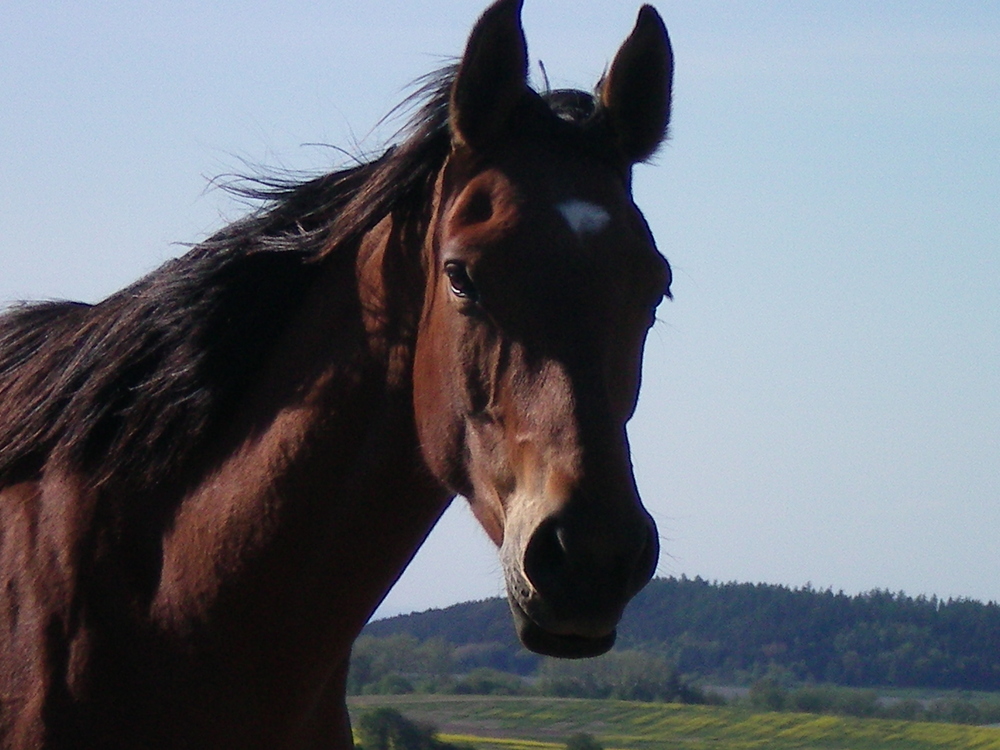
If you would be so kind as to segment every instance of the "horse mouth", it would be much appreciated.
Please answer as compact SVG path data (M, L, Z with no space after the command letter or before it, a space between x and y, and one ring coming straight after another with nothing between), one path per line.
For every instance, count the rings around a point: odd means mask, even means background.
M540 655L571 659L588 658L602 655L611 649L615 642L617 631L613 629L608 634L595 637L570 634L560 634L549 631L537 624L512 597L508 597L510 607L519 639L526 648Z

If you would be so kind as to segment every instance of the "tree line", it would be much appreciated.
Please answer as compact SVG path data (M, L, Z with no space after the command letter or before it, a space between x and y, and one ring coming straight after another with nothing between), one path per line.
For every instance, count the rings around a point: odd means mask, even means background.
M682 671L701 675L758 677L778 669L799 680L859 687L914 687L1000 691L1000 606L963 599L938 599L879 590L852 596L839 592L758 584L716 584L697 578L656 580L650 590L640 593L622 629L622 644L659 649Z
M348 682L348 692L355 695L374 694L439 693L481 695L521 695L691 703L705 703L710 698L687 681L662 657L637 651L618 650L594 659L570 660L545 659L535 672L526 676L482 665L463 672L455 648L439 638L421 642L408 633L381 637L363 635L355 642Z
M658 659L674 684L711 680L748 684L776 674L795 681L858 687L908 687L1000 691L1000 605L963 599L940 599L878 590L854 596L832 591L761 584L717 583L682 577L655 579L632 601L619 629L618 650ZM440 670L452 675L486 669L539 681L556 668L520 647L515 638L506 603L499 598L370 623L356 649L354 666L360 676L381 658L366 653L365 638L407 637L389 659L399 666L397 674L422 674L419 670L405 671L407 658L438 659Z
M848 716L862 718L877 718L913 721L928 721L974 725L995 724L1000 722L1000 698L981 694L953 694L931 698L900 697L892 698L881 697L872 689L838 687L827 685L810 685L788 686L773 678L765 678L754 683L745 698L736 700L756 710Z

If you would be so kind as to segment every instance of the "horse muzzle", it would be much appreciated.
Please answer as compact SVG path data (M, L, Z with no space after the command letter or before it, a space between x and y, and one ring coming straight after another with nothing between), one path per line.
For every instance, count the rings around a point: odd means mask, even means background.
M544 520L532 531L523 545L512 543L509 547L506 538L502 553L509 603L519 638L526 648L540 654L564 658L586 658L600 655L611 649L616 639L616 629L627 603L652 578L660 552L655 522L644 512L630 531L612 530L607 527L579 527L557 515Z

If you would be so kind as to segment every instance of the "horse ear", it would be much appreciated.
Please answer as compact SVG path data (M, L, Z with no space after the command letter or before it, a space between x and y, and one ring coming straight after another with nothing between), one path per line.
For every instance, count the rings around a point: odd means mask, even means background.
M520 17L523 0L499 0L486 10L476 24L470 36L451 91L449 107L449 120L453 142L457 146L466 146L475 150L487 147L505 129L513 110L527 89L527 48Z
M614 134L623 155L632 163L645 160L655 152L665 137L670 118L673 69L673 54L665 25L656 10L648 4L640 9L635 27L618 52L606 77L600 85L599 101L608 114Z

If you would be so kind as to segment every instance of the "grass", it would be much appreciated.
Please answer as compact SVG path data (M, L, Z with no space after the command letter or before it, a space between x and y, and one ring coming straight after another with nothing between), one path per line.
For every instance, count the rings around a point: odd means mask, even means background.
M489 696L406 695L353 697L348 701L352 715L368 707L393 706L412 719L428 722L438 727L442 740L473 745L479 750L560 750L569 736L580 731L591 734L608 750L793 750L1000 750L1000 729L945 724L784 713L755 713L745 708L546 698L512 698Z

